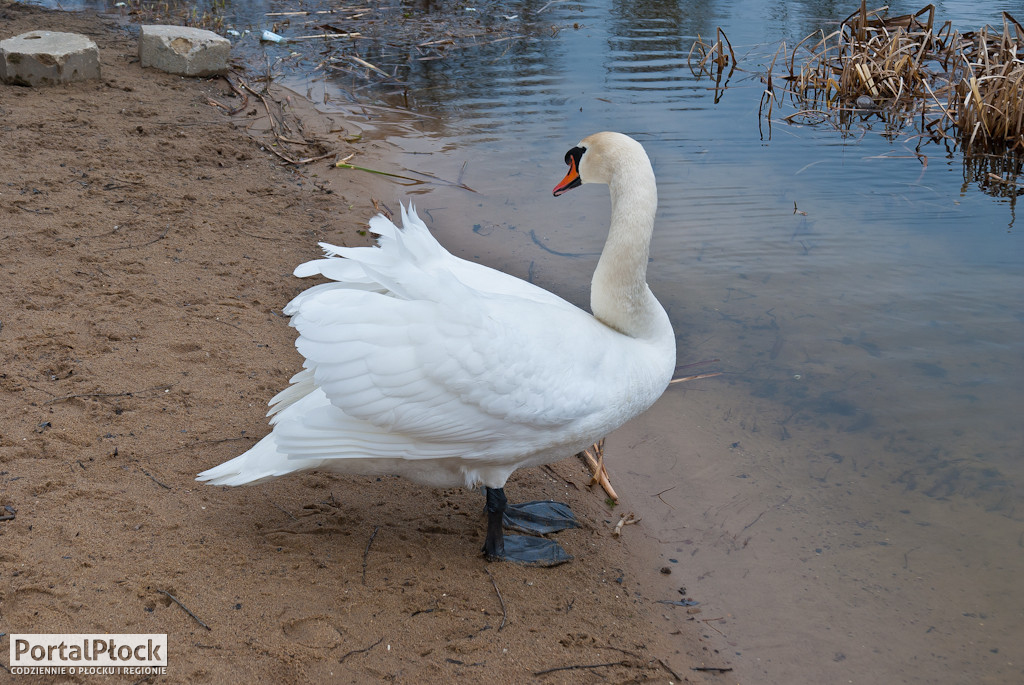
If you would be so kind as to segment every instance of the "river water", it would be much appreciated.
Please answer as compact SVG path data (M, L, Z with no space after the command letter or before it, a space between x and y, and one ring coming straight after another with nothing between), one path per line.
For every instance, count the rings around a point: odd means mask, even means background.
M322 70L324 53L341 47L256 46L252 33L238 39L270 70L321 107L348 113L353 126L393 143L395 172L425 172L472 188L436 183L395 188L393 202L411 196L442 242L456 253L534 281L583 306L609 217L606 190L588 186L555 200L549 191L563 174L563 153L590 132L610 129L632 134L648 148L659 181L660 205L648 279L676 325L680 364L720 360L694 369L723 375L673 386L651 412L608 439L609 470L659 549L652 561L673 573L650 581L702 601L701 629L740 683L1024 683L1024 245L1015 215L1015 196L971 177L958 153L936 143L920 148L912 130L888 136L878 117L864 116L846 130L784 123L785 102L769 126L758 114L764 86L760 77L782 40L791 46L815 30L832 31L854 3L771 0L584 2L467 4L494 33L479 48L454 47L442 58L376 43L358 48L362 56L396 77L388 80ZM719 26L730 36L740 67L720 84L693 75L686 60L696 36L712 37ZM1024 18L1024 2L936 2L938 18L964 30L999 24L1002 9ZM272 25L261 12L299 7L281 3L247 3L248 25L257 31ZM428 16L437 3L393 3L400 13ZM295 21L275 27L285 35L311 31ZM892 15L918 11L918 5L894 1Z

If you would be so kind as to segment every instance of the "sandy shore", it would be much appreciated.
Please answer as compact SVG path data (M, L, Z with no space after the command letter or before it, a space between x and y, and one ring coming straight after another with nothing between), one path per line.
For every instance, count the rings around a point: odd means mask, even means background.
M265 106L255 97L233 118L210 100L234 107L241 102L224 81L183 79L139 68L131 29L94 15L48 12L0 1L0 39L38 28L85 33L100 45L103 80L37 90L0 84L0 248L2 252L0 315L0 504L9 519L0 522L0 633L168 633L169 673L148 682L356 682L704 682L709 647L684 618L668 622L640 579L657 570L642 567L641 535L610 536L616 519L576 459L514 475L508 492L513 499L561 498L572 504L584 527L557 535L576 560L553 570L487 563L477 554L484 534L479 493L424 489L395 478L362 479L310 473L247 489L199 486L194 475L243 451L266 432L265 404L300 366L281 306L307 285L290 275L294 265L318 255L317 240L365 244L358 231L374 211L373 200L395 207L401 190L376 177L330 169L327 161L295 167L268 153ZM288 105L282 114L296 135L332 132L338 153L358 152L363 161L383 154L379 141L344 147L344 123L312 115L298 120ZM8 636L0 638L0 660L7 664Z

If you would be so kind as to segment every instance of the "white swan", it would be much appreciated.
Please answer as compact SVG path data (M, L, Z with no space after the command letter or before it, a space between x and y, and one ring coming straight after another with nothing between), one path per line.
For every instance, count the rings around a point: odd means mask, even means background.
M332 281L301 292L284 310L299 334L296 346L306 361L289 386L271 400L272 432L242 455L199 474L198 479L216 485L242 485L308 469L370 475L397 474L430 486L486 487L489 520L484 552L489 557L541 563L557 544L541 538L502 535L501 524L506 507L503 485L515 469L553 462L580 451L652 405L668 385L675 365L675 338L667 315L646 284L646 271L657 200L656 182L648 157L639 143L620 133L603 132L585 138L564 156L570 171L552 192L556 197L583 183L604 183L610 186L612 205L610 231L592 280L591 315L531 283L451 255L436 241L412 208L402 208L402 230L381 215L368 222L379 239L376 247L347 248L321 244L329 257L299 265L295 276L323 275ZM571 557L548 557L553 564Z

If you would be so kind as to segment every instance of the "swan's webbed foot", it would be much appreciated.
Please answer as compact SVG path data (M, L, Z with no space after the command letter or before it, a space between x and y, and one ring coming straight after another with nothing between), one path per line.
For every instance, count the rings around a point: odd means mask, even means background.
M545 538L522 535L506 535L503 542L504 554L500 559L526 565L549 567L560 565L573 559L572 555L565 551L556 541Z
M560 502L547 500L549 501L533 501L524 503L508 505L504 513L503 524L507 528L534 535L542 535L571 528L579 527L574 515L568 505Z
M535 566L553 566L570 561L573 557L554 541L541 537L514 535L504 536L503 523L510 520L509 526L528 532L550 532L576 526L576 520L567 506L556 502L533 502L509 506L502 488L485 488L488 522L487 533L482 552L488 560L503 560Z

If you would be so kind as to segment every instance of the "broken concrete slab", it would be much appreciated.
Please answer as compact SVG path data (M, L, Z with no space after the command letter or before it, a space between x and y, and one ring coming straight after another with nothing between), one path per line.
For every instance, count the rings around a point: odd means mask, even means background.
M210 31L189 27L166 25L143 25L140 29L139 50L140 62L143 67L151 67L173 74L192 76L210 76L224 73L227 68L227 62L230 55L230 41Z
M42 31L31 31L0 42L0 81L17 85L38 86L100 78L99 52L96 44L86 36L73 33Z

